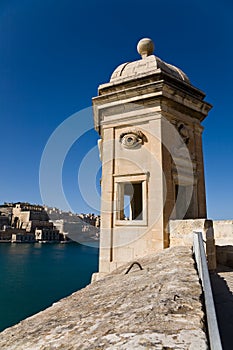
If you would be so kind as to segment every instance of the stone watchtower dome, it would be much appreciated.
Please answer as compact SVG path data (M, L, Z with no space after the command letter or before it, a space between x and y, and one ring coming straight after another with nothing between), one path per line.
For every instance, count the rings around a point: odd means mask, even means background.
M154 42L150 39L146 38L141 40L140 40L137 46L137 52L141 55L142 59L133 62L125 63L116 68L111 77L110 82L117 81L120 79L128 77L138 77L141 75L147 75L152 73L159 69L185 82L190 83L188 77L178 68L163 61L157 57L153 55L154 49Z
M168 224L170 219L206 218L206 206L202 146L202 123L212 106L204 101L205 94L191 84L187 76L178 68L165 62L153 55L154 47L152 40L146 38L139 41L137 48L142 59L122 64L115 69L111 76L110 82L99 86L97 97L93 98L93 103L95 127L101 138L99 144L102 162L102 179L100 253L99 273L100 277L125 263L169 246Z

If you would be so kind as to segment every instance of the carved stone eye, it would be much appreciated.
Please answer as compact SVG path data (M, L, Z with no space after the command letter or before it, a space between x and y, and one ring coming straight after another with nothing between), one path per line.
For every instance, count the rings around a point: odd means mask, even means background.
M125 133L120 136L120 142L122 143L123 147L128 148L135 148L139 146L143 143L143 134L142 136L140 132L140 134L135 132L127 132L129 133Z

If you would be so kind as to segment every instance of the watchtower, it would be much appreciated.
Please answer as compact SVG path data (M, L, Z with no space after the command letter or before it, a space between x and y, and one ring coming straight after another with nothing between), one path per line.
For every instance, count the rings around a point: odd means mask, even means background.
M109 82L99 86L98 96L93 98L93 106L95 127L101 137L99 145L102 162L101 224L99 274L100 277L127 262L169 246L169 237L167 226L170 219L206 218L206 205L202 145L202 128L201 123L211 109L211 105L204 101L205 94L191 84L187 76L178 68L165 62L153 55L154 45L151 39L141 39L137 47L141 59L133 62L121 64L113 73Z

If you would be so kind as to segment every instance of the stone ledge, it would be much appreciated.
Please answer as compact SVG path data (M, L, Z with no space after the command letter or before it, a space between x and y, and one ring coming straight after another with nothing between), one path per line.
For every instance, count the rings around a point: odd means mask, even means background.
M197 273L194 267L194 262L191 249L187 247L173 247L138 260L143 268L142 272L135 266L126 276L124 273L130 264L121 267L101 280L93 283L85 288L54 304L49 308L25 320L1 333L0 344L0 349L19 350L44 350L61 349L66 350L81 349L162 349L208 349L206 337L203 327L203 316L202 305L200 300L202 292Z

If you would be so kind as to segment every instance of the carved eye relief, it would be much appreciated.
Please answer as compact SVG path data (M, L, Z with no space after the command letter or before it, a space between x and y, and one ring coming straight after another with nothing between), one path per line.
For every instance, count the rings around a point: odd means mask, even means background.
M123 147L130 149L131 148L136 148L142 145L143 144L143 140L144 136L141 132L127 132L129 133L124 133L120 135L120 141Z
M141 144L142 144L142 139L138 138L136 135L132 134L128 134L124 136L121 141L122 145L127 148L133 148Z

